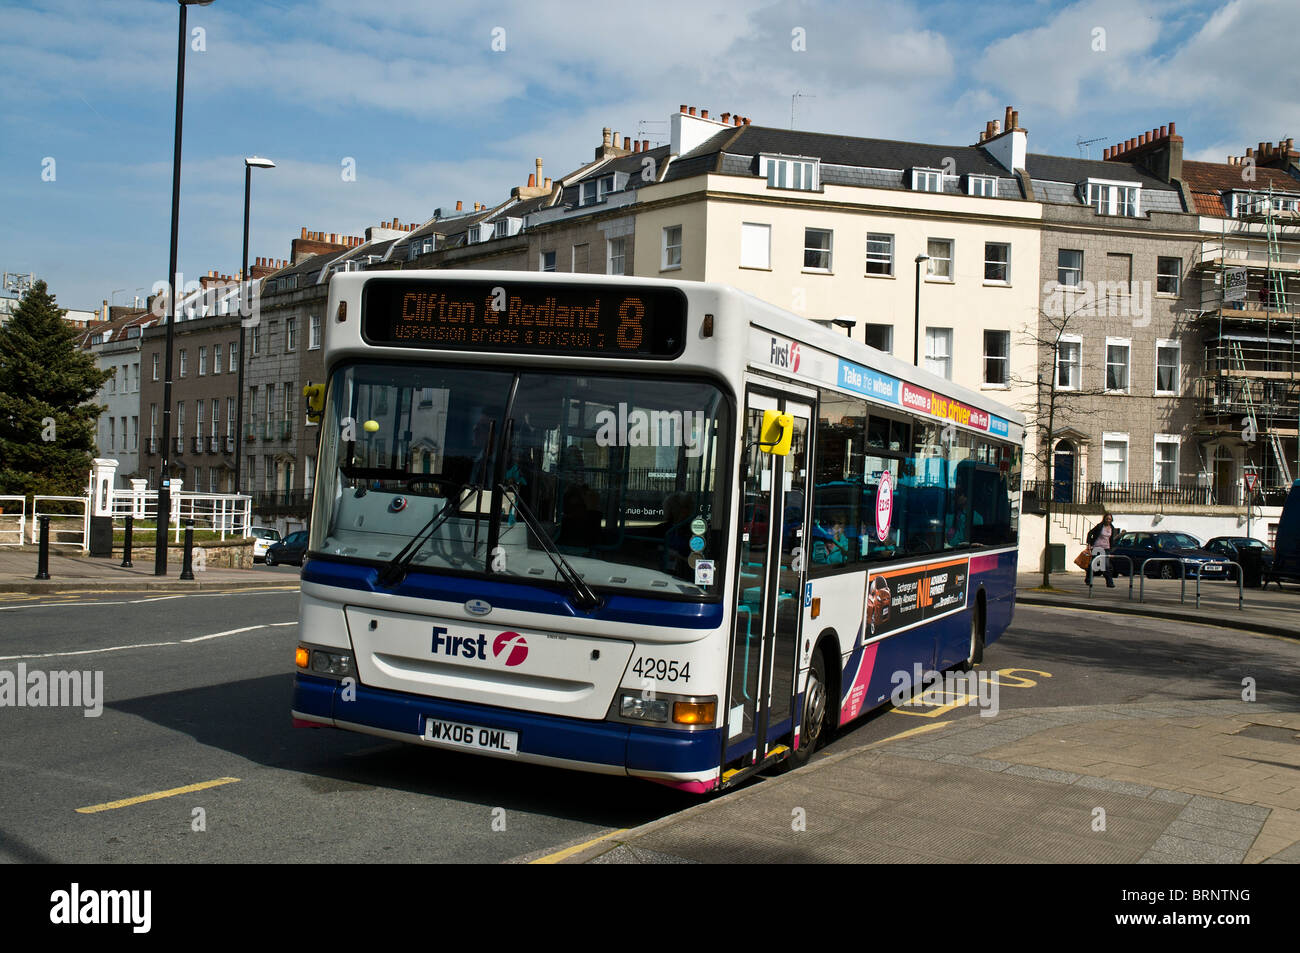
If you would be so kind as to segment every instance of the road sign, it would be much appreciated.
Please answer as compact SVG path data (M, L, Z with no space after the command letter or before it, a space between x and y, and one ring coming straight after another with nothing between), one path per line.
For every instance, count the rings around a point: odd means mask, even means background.
M1256 488L1258 478L1258 474L1249 472L1244 475L1246 489L1248 493L1254 493Z

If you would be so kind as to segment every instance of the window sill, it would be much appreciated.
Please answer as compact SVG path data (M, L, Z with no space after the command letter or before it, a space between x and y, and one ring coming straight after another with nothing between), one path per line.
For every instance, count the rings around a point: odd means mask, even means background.
M893 279L897 276L893 274L865 272L864 277L873 278Z
M1009 288L1013 287L1009 281L987 280L987 279L983 281L983 287L996 287Z
M1180 293L1156 292L1154 297L1158 298L1171 299L1175 300L1180 297Z
M739 270L748 270L766 272L770 272L773 270L771 267L738 265Z
M1010 384L995 384L986 382L980 385L980 390L989 390L1006 391L1010 390Z
M660 272L679 271L683 267L680 265L669 266L661 267Z
M800 270L802 274L827 275L833 276L834 272L828 269L811 269L805 268Z
M1154 391L1154 396L1161 397L1178 397L1179 393L1176 391Z
M925 283L948 284L955 284L955 280L952 278L938 277L927 277L924 279Z

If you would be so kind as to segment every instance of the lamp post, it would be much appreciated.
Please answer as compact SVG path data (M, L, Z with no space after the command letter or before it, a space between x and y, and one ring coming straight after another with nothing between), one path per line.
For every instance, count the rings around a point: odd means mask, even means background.
M270 169L276 166L271 160L254 155L245 159L245 179L243 245L240 298L240 331L239 335L235 435L235 468L234 489L237 494L242 492L242 445L246 318L250 309L249 300L252 284L248 269L249 221L250 217L251 171L254 167Z
M187 8L191 5L209 5L214 0L178 0L179 23L172 192L167 307L165 331L165 362L161 459L161 477L157 499L155 558L155 575L165 575L167 571L167 536L171 506L169 460L169 446L171 435L172 358L177 295L176 282L180 178L182 142L185 58L188 37L187 24Z
M915 289L914 345L914 366L919 367L919 296L920 274L922 263L931 259L927 254L918 254L915 259L916 268Z

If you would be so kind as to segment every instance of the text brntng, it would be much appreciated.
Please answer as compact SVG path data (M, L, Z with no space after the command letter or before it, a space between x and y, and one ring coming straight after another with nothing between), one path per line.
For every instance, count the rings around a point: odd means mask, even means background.
M46 672L38 670L28 671L25 663L18 663L17 672L0 669L0 707L84 707L84 717L100 717L103 709L103 671L62 671Z
M597 445L604 447L685 447L687 457L695 458L702 455L705 427L703 411L673 411L629 409L625 402L620 402L617 410L603 410L597 413L595 419L599 429L595 437Z

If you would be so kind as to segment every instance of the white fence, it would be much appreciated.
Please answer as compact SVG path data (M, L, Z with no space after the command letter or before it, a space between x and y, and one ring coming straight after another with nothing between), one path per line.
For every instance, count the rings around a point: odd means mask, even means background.
M50 545L75 546L85 552L89 547L89 497L35 495L32 501L32 514L30 524L30 542L35 543L39 542L40 518L47 515L50 519Z
M6 496L0 496L0 546L20 546L25 542L26 516L26 498L22 496Z
M61 496L39 495L31 498L30 506L24 496L0 496L0 546L15 546L39 542L39 520L41 516L50 516L50 544L76 547L88 552L91 503L89 496ZM223 540L230 536L237 538L245 537L251 524L251 497L243 494L214 494L182 491L172 495L168 525L177 543L181 541L186 522L192 520L195 529L214 532ZM111 518L115 529L123 528L127 517L132 517L137 530L143 524L156 524L158 513L158 492L153 489L111 490L104 509Z

